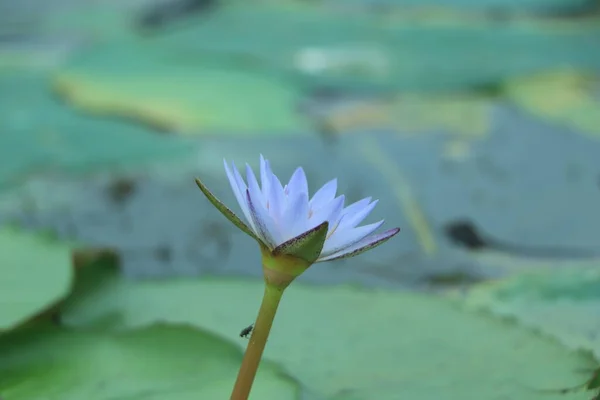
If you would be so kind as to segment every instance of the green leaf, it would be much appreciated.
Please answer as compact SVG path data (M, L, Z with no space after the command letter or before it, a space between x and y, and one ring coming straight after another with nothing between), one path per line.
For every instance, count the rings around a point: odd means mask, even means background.
M195 182L202 192L214 207L219 211L231 222L242 231L247 234L261 244L262 242L254 232L231 210L212 194L208 188L200 181L200 179L196 178Z
M276 247L273 251L273 255L277 256L283 254L300 258L311 264L315 262L319 256L322 250L328 231L329 223L326 221L316 227L296 237L291 239Z
M251 133L272 134L296 134L308 125L295 109L301 94L285 80L256 69L242 68L229 64L196 59L182 60L162 46L152 46L126 41L97 47L77 55L72 61L56 74L54 81L54 89L71 104L77 108L99 115L114 115L129 118L159 129L189 134L212 133L217 130L227 133L233 131L237 134Z
M89 330L81 332L48 327L15 332L0 338L0 393L3 398L11 400L28 400L43 399L47 400L164 399L173 400L224 399L229 397L243 355L235 347L211 334L186 326L156 325L148 328L120 333L111 333ZM298 390L296 384L271 363L265 362L259 371L251 398L270 400L296 399Z
M73 268L71 264L71 250L67 245L59 243L39 235L26 234L4 227L0 232L0 334L21 324L54 305L69 294L73 272Z
M410 136L415 134L441 132L468 140L473 140L486 136L490 130L493 101L487 96L460 92L450 94L431 94L405 93L392 100L368 100L357 102L334 108L324 115L321 123L336 132L350 132L361 129L374 129L391 127L403 135Z
M590 74L584 74L571 70L562 70L531 77L510 80L503 86L505 94L515 103L537 117L556 124L565 125L575 129L579 133L592 137L596 139L600 138L600 100L594 92L594 87L599 82L597 77Z
M570 348L591 350L600 360L600 260L570 261L554 262L554 268L541 269L519 273L511 277L495 282L476 285L464 297L465 304L471 308L489 310L495 314L512 317L522 324L533 328L556 338Z
M0 71L0 145L0 189L22 182L23 178L35 173L80 172L115 170L141 169L151 162L170 160L179 160L185 156L192 158L197 147L184 138L157 134L146 129L124 121L96 119L76 112L56 98L51 92L46 75L25 71Z
M556 389L581 384L587 377L577 371L592 364L591 356L570 351L548 338L510 322L464 311L446 299L411 293L341 287L313 287L295 283L286 291L265 351L266 359L276 361L303 384L323 397L355 400L410 398L422 400L445 398L459 399L480 398L588 400L585 394L575 393L554 396L541 390ZM112 323L109 329L117 331L146 326L157 321L193 324L237 341L242 348L246 342L238 338L238 334L257 314L264 283L226 279L126 282L114 275L98 292L74 298L64 312L63 320L66 325L81 327L100 325L110 317Z
M457 18L436 23L435 18L406 18L404 9L395 14L386 12L383 17L364 12L360 13L343 12L330 8L314 6L283 7L273 4L256 5L240 2L234 6L224 7L207 18L198 17L180 29L174 29L151 39L152 45L168 48L179 54L208 54L212 57L235 62L246 61L253 66L261 66L276 75L296 78L294 82L305 87L392 91L451 91L498 84L508 78L569 65L579 70L600 68L600 53L596 51L595 43L600 29L596 22L584 23L577 20L560 24L545 23L532 19L521 19L514 23L500 24L489 19ZM219 37L219 45L215 46L215 37Z

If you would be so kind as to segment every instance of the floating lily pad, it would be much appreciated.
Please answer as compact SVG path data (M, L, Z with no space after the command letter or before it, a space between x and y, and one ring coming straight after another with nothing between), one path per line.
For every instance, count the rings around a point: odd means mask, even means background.
M86 42L114 38L122 38L131 36L131 21L144 5L155 2L151 0L132 0L100 2L89 1L83 2L58 1L51 2L17 3L3 4L0 19L0 30L11 43L24 37L48 39L53 38L65 40L82 40Z
M51 328L20 331L0 338L0 351L3 355L0 361L0 393L3 398L13 400L45 399L50 400L94 400L135 398L180 400L197 399L224 399L230 394L241 360L241 352L230 344L210 334L185 326L170 326L160 325L118 334L93 331L78 332ZM298 390L294 382L283 374L276 366L267 362L258 373L251 398L270 400L296 399Z
M183 54L200 56L207 55L233 61L243 60L273 70L285 72L304 88L322 87L343 89L391 91L402 90L455 90L494 85L508 78L568 65L578 69L600 70L600 55L595 48L600 28L594 24L575 24L566 28L540 25L534 22L514 24L481 23L471 24L431 25L426 22L396 21L392 18L375 18L365 13L351 14L313 7L280 7L272 5L255 6L250 4L237 4L223 8L209 18L196 18L184 27L167 32L152 39L152 44Z
M478 309L485 309L499 315L514 317L521 323L557 338L570 348L591 350L600 360L600 259L586 261L541 262L530 263L532 272L522 272L504 280L474 286L466 295L465 301L468 306ZM546 263L546 268L539 267Z
M26 71L2 70L0 74L0 145L0 188L16 183L28 174L62 172L87 172L123 169L138 167L162 160L172 159L193 152L190 143L182 138L170 137L159 135L136 125L116 120L92 118L78 113L58 100L52 94L49 86L47 73Z
M585 394L553 395L540 390L571 386L583 380L576 370L591 364L591 357L580 353L570 352L552 340L509 322L496 320L486 315L471 314L452 305L446 299L408 293L343 287L310 287L299 283L291 286L285 295L264 356L280 364L310 390L329 398L374 399L395 399L399 397L425 399L454 398L587 399ZM107 276L99 290L72 298L63 315L62 321L69 326L86 327L94 326L116 331L142 327L158 322L189 323L238 341L240 348L247 343L238 337L239 331L255 319L262 293L263 281L220 280L216 279L133 282L122 281L113 269L107 268Z
M257 70L243 69L230 65L209 63L191 54L187 57L175 56L158 47L129 44L130 46L113 44L96 48L81 54L56 75L54 82L56 91L76 107L93 114L112 115L129 118L163 130L185 133L210 134L216 130L241 134L283 134L296 133L308 124L295 109L300 98L297 90L286 81Z
M441 132L467 138L476 138L485 136L490 129L491 119L490 115L493 107L493 101L482 96L458 93L454 95L436 95L404 94L391 101L370 101L346 102L332 108L323 118L322 123L336 132L355 131L370 129L390 128L402 134L410 135L422 133L436 133Z
M71 262L71 252L68 246L39 235L35 235L19 232L8 228L0 229L0 333L20 325L36 315L54 305L69 294L73 272Z
M447 8L455 10L467 11L491 11L516 12L557 13L577 12L588 9L590 6L589 1L585 0L449 0L344 0L326 0L326 4L331 4L339 6L362 6L366 8L376 6L406 8Z
M531 77L511 80L504 85L505 92L510 99L523 108L537 117L561 125L573 128L578 132L600 139L600 98L594 91L600 90L600 78L571 71L562 71Z

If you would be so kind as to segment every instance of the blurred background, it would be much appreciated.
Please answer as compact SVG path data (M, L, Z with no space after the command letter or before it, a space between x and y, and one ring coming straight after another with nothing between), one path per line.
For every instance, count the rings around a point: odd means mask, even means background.
M349 203L368 196L381 200L369 220L385 218L387 228L399 226L403 231L386 245L355 259L315 265L298 280L321 288L341 284L359 287L442 292L531 271L571 271L584 267L598 272L600 249L600 1L594 0L107 0L0 0L0 223L90 248L115 251L124 275L137 280L197 276L220 279L261 278L258 246L224 219L199 192L192 178L199 177L227 204L239 211L222 166L223 157L257 167L260 153L270 160L276 174L285 182L298 165L305 169L312 192L335 176ZM598 275L594 286L571 282L596 300L577 310L581 322L593 311L597 317L589 332L599 355ZM243 303L248 295L252 300L244 318L227 319L225 332L233 336L252 321L260 293L230 290ZM371 390L352 398L342 382L332 386L325 380L317 391L334 399L397 399L394 395L375 396ZM557 311L552 307L527 312L547 322ZM333 355L344 353L334 345L335 329L328 343ZM296 316L286 319L292 332ZM573 321L550 328L563 329Z
M513 264L505 257L538 258L547 261L598 256L600 250L600 4L595 0L348 0L306 1L128 0L44 1L0 2L0 220L95 246L117 248L127 274L146 277L205 274L260 275L256 246L215 212L192 182L199 175L228 204L238 210L222 169L223 157L257 166L259 152L272 161L276 173L285 181L299 164L306 169L312 191L335 176L350 202L369 195L381 200L374 214L403 229L400 238L367 257L322 265L302 278L319 283L357 282L363 284L431 287L468 283L505 273Z

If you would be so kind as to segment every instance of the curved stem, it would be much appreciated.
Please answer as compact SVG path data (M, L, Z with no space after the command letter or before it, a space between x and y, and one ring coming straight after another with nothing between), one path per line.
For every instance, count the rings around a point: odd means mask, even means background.
M259 365L271 328L279 303L284 291L269 284L266 284L262 302L241 366L231 395L230 400L247 400L258 369Z

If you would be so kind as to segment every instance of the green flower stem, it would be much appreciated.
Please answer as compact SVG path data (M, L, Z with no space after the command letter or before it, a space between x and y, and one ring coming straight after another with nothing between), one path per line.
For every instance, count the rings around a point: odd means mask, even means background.
M249 396L259 365L273 322L276 313L284 290L267 283L265 289L261 306L239 371L236 382L231 395L230 400L247 400Z

